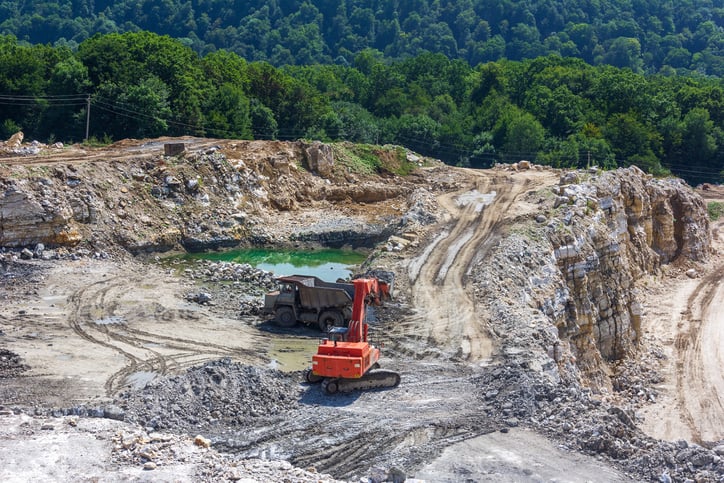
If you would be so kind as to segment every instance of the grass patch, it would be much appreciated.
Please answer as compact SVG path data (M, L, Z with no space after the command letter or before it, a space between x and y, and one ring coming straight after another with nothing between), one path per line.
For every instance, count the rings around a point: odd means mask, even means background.
M346 167L353 172L363 174L378 174L386 172L402 176L409 175L416 167L415 163L408 162L405 149L399 146L388 146L384 147L366 144L336 143L332 145L336 157L340 164Z
M724 203L715 201L707 203L707 210L709 217L711 221L717 221L724 213Z
M520 221L512 225L508 230L509 235L516 235L528 240L536 242L542 242L547 241L546 227L547 223L540 224L532 220L527 220L523 221Z

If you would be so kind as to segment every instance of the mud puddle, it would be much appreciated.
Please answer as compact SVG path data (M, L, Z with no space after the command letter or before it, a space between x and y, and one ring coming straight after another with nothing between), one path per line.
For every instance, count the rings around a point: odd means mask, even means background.
M267 355L271 361L268 365L269 368L280 370L286 372L298 371L307 369L310 365L312 355L316 353L319 340L315 338L282 337L274 337L271 341L269 351Z

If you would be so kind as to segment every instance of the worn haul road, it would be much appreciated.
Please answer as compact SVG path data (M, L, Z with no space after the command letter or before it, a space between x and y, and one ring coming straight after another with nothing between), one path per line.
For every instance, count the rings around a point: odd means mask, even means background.
M487 251L501 234L500 228L504 219L509 220L535 210L518 199L522 193L557 183L557 176L550 172L523 171L515 174L491 171L465 170L465 175L470 181L465 190L442 195L438 200L446 212L442 227L435 231L439 234L408 264L409 291L416 316L394 327L405 327L405 332L396 336L417 335L427 339L428 344L450 355L472 362L489 360L495 351L485 323L488 318L474 303L473 290L466 284L471 265L485 257Z
M665 378L660 387L661 397L654 406L645 409L646 420L643 428L652 436L667 440L686 439L700 443L714 442L724 439L724 282L724 219L713 223L712 245L715 251L708 269L701 273L694 279L683 277L668 281L648 299L647 305L651 308L649 330L654 338L662 342L667 358L663 368ZM713 187L709 190L700 192L706 201L724 202L724 188Z
M534 481L554 478L558 481L628 481L625 477L598 460L564 451L537 435L519 429L500 434L482 409L480 374L496 352L485 325L486 315L478 311L465 281L470 267L500 235L505 221L531 210L518 198L522 193L556 183L557 175L544 171L513 173L468 170L464 175L467 182L456 192L443 195L439 201L446 212L429 243L420 247L413 259L399 261L397 286L414 309L407 316L403 309L399 320L380 320L372 335L385 342L383 367L401 372L402 382L399 388L327 397L318 386L305 386L297 408L255 426L212 426L204 429L215 447L251 457L284 458L301 467L313 466L340 479L363 475L373 466L404 468L410 477L416 473L432 481ZM0 310L0 325L8 348L21 355L32 367L25 377L2 381L2 399L5 406L70 407L79 403L106 403L120 388L139 388L158 374L172 374L190 366L222 357L257 366L270 364L272 348L279 339L290 337L259 331L258 320L241 321L221 316L214 309L186 302L182 295L195 288L156 265L84 259L57 263L37 277L37 292L14 293L11 287L3 287L5 302ZM306 338L302 350L314 351L315 338Z

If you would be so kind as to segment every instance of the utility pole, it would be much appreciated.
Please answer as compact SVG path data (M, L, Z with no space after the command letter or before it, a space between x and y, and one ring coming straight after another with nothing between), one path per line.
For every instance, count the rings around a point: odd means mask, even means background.
M90 116L91 98L90 94L88 94L87 99L87 106L86 127L85 138L85 142L87 142L89 137L89 126Z

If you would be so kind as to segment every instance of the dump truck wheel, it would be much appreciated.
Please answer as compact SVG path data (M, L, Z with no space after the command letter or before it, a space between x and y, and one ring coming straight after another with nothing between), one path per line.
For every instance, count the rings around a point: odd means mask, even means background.
M323 312L320 316L318 321L319 329L324 333L328 333L329 328L343 326L344 322L344 317L340 312L328 310Z
M287 306L283 306L276 309L275 314L275 323L280 326L287 328L292 327L297 323L296 318L294 312L292 308Z

